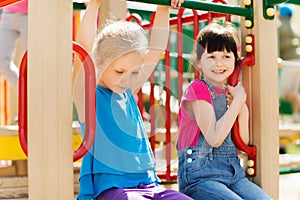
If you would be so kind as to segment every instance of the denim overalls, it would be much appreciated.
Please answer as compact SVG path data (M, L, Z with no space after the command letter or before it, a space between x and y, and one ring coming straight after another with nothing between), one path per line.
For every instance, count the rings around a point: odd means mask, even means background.
M245 176L244 169L240 166L240 161L237 155L237 150L231 138L231 134L230 132L221 146L217 148L212 148L206 141L202 133L200 133L196 146L191 146L179 151L178 153L179 165L178 173L179 191L184 193L196 200L215 200L220 199L229 200L254 199L252 200L271 199L261 188L248 180ZM214 109L217 120L221 118L227 109L226 100L226 94L215 94L211 86L207 83L207 84L211 94Z

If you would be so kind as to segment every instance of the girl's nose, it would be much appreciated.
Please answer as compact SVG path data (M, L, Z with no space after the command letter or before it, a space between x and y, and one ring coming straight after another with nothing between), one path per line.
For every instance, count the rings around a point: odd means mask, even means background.
M221 67L223 64L221 60L217 59L215 61L215 66L217 67Z
M127 84L130 79L130 74L128 73L124 75L121 80L122 84L125 84L123 85Z

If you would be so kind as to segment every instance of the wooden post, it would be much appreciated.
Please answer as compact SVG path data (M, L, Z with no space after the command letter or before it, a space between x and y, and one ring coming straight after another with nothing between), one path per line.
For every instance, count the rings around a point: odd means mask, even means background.
M73 176L72 153L72 101L71 96L72 50L72 0L29 0L28 53L28 129L29 177L29 199L34 200L68 200L73 199Z
M248 103L251 115L250 117L251 131L254 134L252 140L257 147L257 175L253 181L262 187L273 199L278 200L279 182L279 134L278 125L279 121L278 88L277 46L277 37L276 20L266 20L263 18L262 7L262 1L254 1L254 28L250 31L255 37L255 67L243 69L243 80L246 84L246 89L252 92L248 92Z

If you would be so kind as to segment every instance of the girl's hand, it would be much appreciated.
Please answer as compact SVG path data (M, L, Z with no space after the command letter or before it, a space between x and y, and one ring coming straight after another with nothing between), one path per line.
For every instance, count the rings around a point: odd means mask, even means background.
M227 98L226 99L230 102L229 106L230 105L232 101L236 99L244 102L246 101L246 93L244 89L244 88L240 82L234 87L227 85L227 91L228 95L226 95Z
M230 92L229 93L227 86L226 88L226 102L228 106L230 106L232 102L233 98L233 97Z
M181 4L185 1L183 0L171 0L171 6L174 8L181 7Z

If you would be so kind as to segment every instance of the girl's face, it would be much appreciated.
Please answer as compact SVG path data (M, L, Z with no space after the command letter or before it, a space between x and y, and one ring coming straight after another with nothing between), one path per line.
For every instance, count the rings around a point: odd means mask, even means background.
M202 56L200 61L199 66L202 70L203 74L203 77L208 81L215 86L220 87L221 87L226 83L227 79L232 73L235 67L235 58L233 52L220 51L216 51L211 53L209 53L205 50Z
M132 52L125 55L124 55L117 59L106 68L102 74L98 82L99 85L112 91L116 93L120 93L124 92L127 88L129 88L135 83L136 83L140 73L140 69L144 62L144 58L140 53L136 52Z

